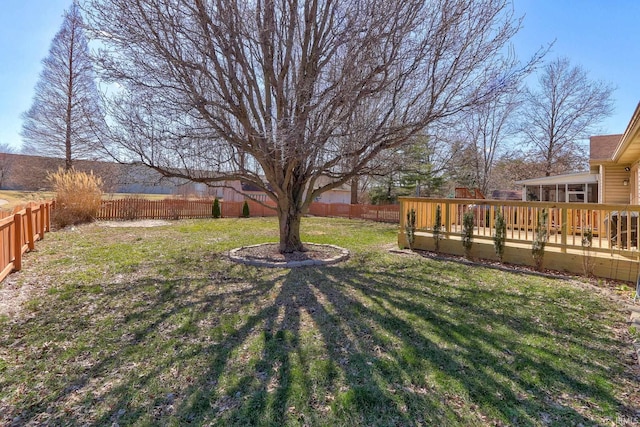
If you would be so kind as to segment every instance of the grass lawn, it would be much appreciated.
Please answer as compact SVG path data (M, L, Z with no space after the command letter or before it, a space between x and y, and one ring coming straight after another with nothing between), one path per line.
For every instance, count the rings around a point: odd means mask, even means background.
M396 238L395 226L337 219L308 218L303 221L304 241L338 244L352 252L350 261L330 267L295 269L263 269L230 263L225 252L238 246L277 240L276 219L185 220L156 228L110 228L91 225L49 234L24 261L24 269L0 285L0 289L31 292L18 309L10 306L0 318L0 424L33 425L135 425L340 426L629 425L640 421L638 372L632 354L626 314L618 304L596 292L587 292L576 282L501 271L389 252Z
M25 204L29 202L44 200L49 200L53 198L53 193L51 192L16 191L12 190L0 190L0 200L5 201L0 205L0 209L11 210L16 206Z

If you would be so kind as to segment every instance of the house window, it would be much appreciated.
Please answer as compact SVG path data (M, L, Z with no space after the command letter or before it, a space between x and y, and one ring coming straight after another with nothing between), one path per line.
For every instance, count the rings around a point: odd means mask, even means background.
M584 203L598 203L598 183L587 184L586 182L581 184L562 184L544 185L526 186L527 201L561 202Z
M560 202L566 202L566 186L564 185L558 185L557 201Z
M557 200L557 189L555 185L551 185L553 186L543 186L542 189L542 196L541 200L544 201L549 201L556 202Z
M567 184L567 194L568 202L577 202L581 203L585 202L585 184Z
M598 184L587 184L587 191L588 203L598 203Z

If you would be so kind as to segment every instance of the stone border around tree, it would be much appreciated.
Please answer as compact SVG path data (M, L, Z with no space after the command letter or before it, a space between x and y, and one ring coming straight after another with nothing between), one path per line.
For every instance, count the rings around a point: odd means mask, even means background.
M235 262L257 267L280 268L294 268L314 266L319 266L332 265L347 260L351 253L346 249L338 246L327 244L303 243L308 247L326 247L338 250L341 254L329 258L321 259L292 260L288 261L270 261L244 257L241 253L244 249L253 248L264 246L273 245L273 243L264 243L236 248L229 251L229 258Z

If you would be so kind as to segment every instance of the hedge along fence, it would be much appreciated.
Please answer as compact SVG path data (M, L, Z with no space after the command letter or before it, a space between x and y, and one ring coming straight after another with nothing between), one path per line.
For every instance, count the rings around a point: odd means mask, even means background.
M0 219L0 282L12 272L21 270L22 265L22 257L24 253L35 249L35 242L44 238L44 233L51 231L51 211L53 207L53 201L48 201L38 204L34 203L30 203L23 207L17 207L12 214L4 213L4 218Z

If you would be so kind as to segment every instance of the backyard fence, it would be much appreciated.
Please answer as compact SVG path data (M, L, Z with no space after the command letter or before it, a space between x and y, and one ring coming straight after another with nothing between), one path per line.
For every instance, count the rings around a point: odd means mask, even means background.
M151 200L128 198L129 199L109 200L104 200L96 217L99 220L167 219L189 219L208 218L212 216L212 200L191 200L169 199L152 201ZM309 211L310 215L326 217L341 217L395 223L399 223L399 205L357 205L316 203L311 204ZM248 199L250 217L261 217L276 216L275 206L272 202L260 203ZM233 218L242 216L242 209L244 202L232 202L220 201L221 217Z
M49 201L38 204L32 202L23 207L18 207L11 213L3 213L4 218L0 219L0 282L13 271L19 271L22 266L22 256L25 252L30 251L35 249L35 242L44 238L44 233L50 231L51 227L51 210L54 202Z
M341 204L311 203L309 210L309 214L316 216L327 217L341 217L355 219L362 219L380 222L399 223L399 205L361 205Z
M147 219L194 219L211 217L212 213L212 202L205 200L189 200L177 199L149 200L137 198L124 198L126 199L108 200L103 201L96 217L99 220L124 220Z

